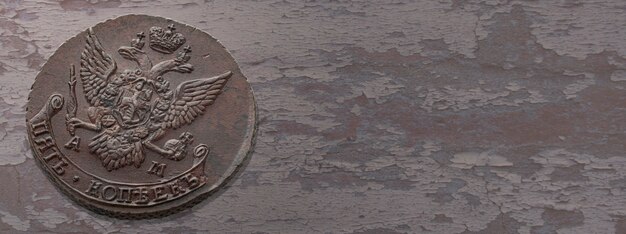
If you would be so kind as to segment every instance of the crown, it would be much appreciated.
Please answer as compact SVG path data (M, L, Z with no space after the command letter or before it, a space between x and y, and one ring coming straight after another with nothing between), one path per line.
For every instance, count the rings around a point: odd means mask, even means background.
M150 28L149 37L149 46L153 49L159 52L163 53L170 54L177 50L180 46L184 44L186 41L185 37L180 33L174 32L176 28L171 24L165 29L155 26Z

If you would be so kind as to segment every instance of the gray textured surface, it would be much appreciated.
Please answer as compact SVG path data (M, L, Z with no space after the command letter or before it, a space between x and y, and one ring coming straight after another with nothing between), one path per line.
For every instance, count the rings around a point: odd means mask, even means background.
M122 1L116 0L12 1L0 1L0 184L0 232L110 232L143 233L153 232L334 233L626 233L626 161L624 113L626 109L626 3L620 0L504 1L302 1L288 0L244 1ZM31 157L25 137L24 108L29 88L41 65L63 41L99 21L129 13L144 13L172 18L207 31L231 51L254 88L261 119L256 149L246 169L226 190L186 212L159 220L127 221L98 216L68 201L47 181Z

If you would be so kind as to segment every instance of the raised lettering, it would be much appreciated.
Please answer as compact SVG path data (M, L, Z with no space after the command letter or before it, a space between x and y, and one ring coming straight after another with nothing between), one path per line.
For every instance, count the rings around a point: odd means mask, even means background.
M31 124L31 130L33 133L33 134L35 137L49 132L48 127L44 119L38 123L34 124Z
M165 189L162 184L158 186L154 187L153 190L155 196L154 201L155 202L161 201L167 199L167 194L165 193Z
M34 140L36 145L38 145L38 148L40 152L43 152L52 147L55 145L53 140L50 135L45 135L47 136L44 136L35 140Z
M61 158L57 151L54 151L50 153L45 156L43 156L43 159L47 162L49 162L53 159L58 158L56 159L61 160Z
M122 202L131 203L131 188L125 187L120 187L119 190L118 197L116 201L118 202Z
M155 162L157 161L152 161L152 165L151 166L148 170L147 173L150 174L154 174L160 177L163 177L164 171L167 165L163 163Z
M188 174L187 174L180 179L184 180L187 184L187 187L190 189L192 189L198 186L199 185L199 181L197 177L190 173Z
M174 182L167 184L169 185L172 196L177 196L182 193L184 192L184 188L183 188L179 185L177 181L174 181Z
M80 137L76 136L74 136L71 140L64 145L65 148L73 150L77 152L79 151Z
M64 159L60 158L60 161L56 163L56 164L52 166L52 168L58 176L59 175L63 175L65 172L63 167L67 166L68 165L66 161Z
M105 200L109 201L113 201L117 196L118 190L115 186L111 185L107 185L106 187L105 185L102 191L102 198Z
M100 196L99 193L99 188L101 187L102 183L94 180L91 180L91 183L88 189L85 191L87 194L97 198Z
M147 204L149 201L148 191L147 188L143 187L139 187L139 188L132 189L131 193L133 197L137 197L137 199L134 199L136 204Z

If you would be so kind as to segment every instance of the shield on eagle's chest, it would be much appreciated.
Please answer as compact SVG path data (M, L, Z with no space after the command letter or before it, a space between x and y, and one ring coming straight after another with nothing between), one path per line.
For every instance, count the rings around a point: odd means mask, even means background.
M154 104L155 100L152 96L152 91L142 83L135 83L137 84L132 84L122 87L122 92L120 93L119 102L114 109L119 119L118 120L124 128L134 128L146 124L150 117L151 109Z

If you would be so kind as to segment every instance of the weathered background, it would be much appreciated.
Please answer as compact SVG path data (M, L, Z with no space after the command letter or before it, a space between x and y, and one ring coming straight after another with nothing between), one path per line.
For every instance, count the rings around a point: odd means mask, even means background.
M552 1L444 0L433 1L385 0L354 1L340 0L217 0L211 1L81 0L0 0L0 233L70 232L123 233L568 233L626 233L626 57L626 3L622 0L556 0ZM159 15L194 25L219 39L233 54L254 88L261 119L256 149L245 170L224 190L191 210L158 220L119 220L97 215L72 203L49 183L33 160L25 137L24 108L29 88L43 63L66 39L103 20L128 13Z

